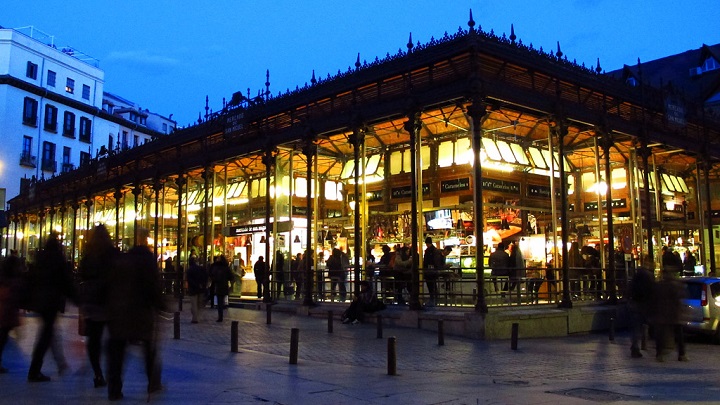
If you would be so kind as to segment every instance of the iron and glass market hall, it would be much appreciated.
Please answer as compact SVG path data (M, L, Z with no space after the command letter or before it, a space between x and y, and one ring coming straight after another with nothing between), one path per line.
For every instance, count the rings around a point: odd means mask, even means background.
M706 274L715 269L714 215L720 208L709 196L718 179L720 126L717 118L670 86L650 86L642 81L642 65L634 66L635 81L604 74L599 62L590 68L567 59L559 46L550 53L523 43L514 35L499 35L479 29L471 17L467 27L422 44L410 41L396 54L366 62L359 55L353 67L326 78L312 76L308 84L273 96L269 77L257 96L238 91L216 112L208 111L196 124L125 152L99 155L81 167L53 178L29 181L8 206L9 223L4 248L30 258L52 231L59 234L74 264L80 259L88 230L103 223L122 250L133 246L138 228L149 228L159 267L187 268L188 257L195 253L203 264L223 253L245 281L254 281L252 266L262 255L271 266L263 301L298 300L308 306L334 298L332 282L348 283L350 296L358 291L358 280L369 280L386 304L406 301L411 310L426 305L467 307L484 314L493 306L544 305L571 307L576 300L618 301L633 270L640 264L661 266L660 252L665 245L684 257L696 257L692 272ZM520 264L510 278L490 268L489 256L497 249L507 247ZM404 276L382 256L408 247L413 264ZM335 248L347 258L340 281L332 279L324 264ZM446 254L441 269L422 260L429 245ZM255 282L241 282L233 295L255 296ZM597 260L597 268L587 268L589 257Z

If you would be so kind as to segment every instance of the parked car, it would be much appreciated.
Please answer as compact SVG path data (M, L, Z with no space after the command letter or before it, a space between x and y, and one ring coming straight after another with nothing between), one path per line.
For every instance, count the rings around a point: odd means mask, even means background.
M689 319L684 329L689 332L706 334L712 336L713 343L720 344L720 278L712 277L684 277L679 279L686 286L686 297L683 302L687 307L687 314Z

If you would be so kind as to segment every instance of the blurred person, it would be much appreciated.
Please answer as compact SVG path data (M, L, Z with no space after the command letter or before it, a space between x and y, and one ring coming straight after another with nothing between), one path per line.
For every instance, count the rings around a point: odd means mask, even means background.
M279 298L281 294L286 296L285 283L285 258L284 254L281 250L277 250L275 255L275 259L273 263L274 273L274 281L276 288L276 297Z
M57 341L53 344L55 330L55 320L59 311L64 311L66 297L76 302L76 293L72 281L71 269L65 258L62 246L57 234L52 233L48 238L44 247L37 255L37 259L29 273L30 293L29 309L37 313L40 317L42 324L32 354L32 358L28 374L28 382L46 382L52 379L41 371L45 354L52 344L53 352L60 375L68 368L61 350L61 343Z
M385 305L380 301L367 280L364 280L359 282L360 291L359 295L355 297L348 308L344 312L341 317L341 320L343 324L350 323L355 324L363 322L365 313L372 313L380 310L385 309Z
M23 287L23 263L16 250L12 249L10 255L5 259L0 267L0 374L8 373L8 369L2 366L2 354L9 337L9 332L14 328L20 325L19 308Z
M206 291L208 282L208 274L202 266L198 265L196 257L190 257L188 263L187 281L188 283L188 295L190 296L191 312L191 323L198 323L198 312L201 307L206 295Z
M122 376L126 347L128 343L138 343L143 347L145 370L148 380L147 391L149 395L162 389L160 361L158 357L157 336L157 319L159 311L164 308L161 291L160 276L154 255L147 245L149 233L144 227L136 230L137 238L136 245L124 254L120 255L117 266L112 266L108 274L108 294L107 301L109 338L108 347L108 399L113 400L123 399L123 385Z
M408 289L409 291L408 285L411 281L412 275L413 261L411 256L409 247L396 245L398 248L395 254L395 258L392 260L393 266L393 271L395 275L395 296L398 304L405 305L406 302L405 295L409 295Z
M636 358L641 358L640 345L644 332L644 325L648 324L648 320L651 313L653 301L653 295L655 288L655 282L653 273L643 266L637 269L629 284L627 293L628 299L628 305L631 317L632 338L631 345L631 357Z
M87 354L94 373L93 383L95 387L102 387L107 385L100 364L100 359L102 348L102 337L107 321L106 299L107 295L108 272L110 267L116 265L119 254L105 226L100 224L91 231L83 250L83 255L78 268L80 278L79 291L79 297L84 325L87 338L86 343Z
M435 245L431 237L426 237L425 241L426 247L423 257L423 275L428 289L429 299L426 306L435 306L438 300L438 287L437 283L440 272L444 266L445 261L442 252L439 251Z
M295 295L295 299L299 299L301 295L302 291L302 281L304 280L304 276L300 270L300 266L303 261L302 253L298 252L291 262L290 273L291 278L294 284L293 292Z
M333 248L332 252L326 263L329 276L331 280L331 294L332 300L335 300L336 292L339 288L339 299L342 303L346 300L347 292L345 282L347 277L346 273L346 269L343 256L343 252L338 248Z
M225 302L229 293L230 284L233 278L232 272L225 256L221 254L217 256L210 268L210 277L213 281L214 291L217 301L218 318L215 322L222 322L225 308Z
M682 324L685 320L684 307L681 300L685 297L685 292L684 288L676 278L677 273L674 268L666 268L661 271L661 280L656 283L653 293L653 312L651 318L652 323L655 329L656 351L656 360L660 362L664 362L664 356L668 354L675 343L677 347L679 361L687 361L686 350L683 333Z
M510 256L505 250L506 247L504 242L499 242L495 251L490 254L489 259L489 266L491 269L491 277L492 275L495 293L501 292L501 298L504 298L507 290L507 281L499 281L499 277L507 277L509 274L509 268Z
M685 257L683 261L683 276L687 277L695 275L695 267L697 263L696 259L693 253L687 250Z

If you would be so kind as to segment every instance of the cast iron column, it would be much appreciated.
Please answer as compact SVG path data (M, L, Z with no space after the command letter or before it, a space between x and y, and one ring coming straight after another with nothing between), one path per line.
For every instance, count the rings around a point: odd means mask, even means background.
M476 248L475 252L476 268L476 278L477 300L475 304L475 311L485 314L488 310L484 289L484 242L483 233L484 225L483 212L482 169L480 153L482 146L482 136L483 132L482 125L488 116L487 107L479 94L474 94L471 99L472 103L468 108L468 114L470 119L471 129L471 137L473 156L473 218L475 230L475 238Z
M207 244L210 237L210 226L209 221L213 221L212 214L208 214L209 206L209 200L211 193L209 193L213 176L211 172L212 168L206 167L203 171L201 176L204 182L203 187L204 198L202 211L203 225L203 241L202 252L200 256L203 265L207 266L209 261L212 264L213 258L208 256Z
M312 202L312 166L313 156L315 155L317 148L312 139L308 139L303 149L303 154L305 154L307 167L306 172L307 187L306 208L306 220L307 224L306 233L306 248L303 259L305 262L305 296L303 302L303 306L313 306L317 305L313 301L312 296L314 273L313 262L314 264L312 242L313 238L312 233L312 223L313 217Z
M567 179L565 171L565 154L564 139L567 134L567 125L563 118L559 118L555 125L551 127L558 137L558 146L560 185L561 206L560 209L562 236L561 234L562 268L562 279L563 291L562 300L557 307L561 308L572 308L572 301L570 294L568 239L568 233L569 227L568 218ZM551 193L556 192L551 189Z
M121 248L120 241L120 202L123 196L123 194L120 187L117 187L113 195L115 199L115 219L116 223L115 228L115 242L116 248Z
M421 125L419 112L414 112L408 115L408 119L404 125L405 130L410 134L410 140L411 176L411 240L412 248L411 248L413 268L411 274L411 282L409 306L410 310L421 310L422 306L419 299L420 283L420 268L422 261L421 249L419 247L418 224L418 206L417 201L418 195L417 191L418 183L417 179L418 175L417 158L416 159L418 137Z
M265 272L265 277L262 282L263 284L263 302L268 303L272 301L270 289L270 277L272 272L270 267L271 259L270 243L271 239L271 230L273 226L270 221L271 200L271 175L275 164L276 150L275 150L268 146L264 156L262 158L262 162L265 166L266 187L265 206L265 263L266 267ZM280 180L276 178L276 185L280 184Z
M705 187L706 201L708 238L709 248L708 254L710 261L710 271L715 273L716 267L714 247L714 239L712 223L712 215L710 179L710 172L712 165L707 157L705 159Z
M652 239L652 220L651 213L652 201L650 189L650 177L649 158L651 154L651 151L644 140L638 151L643 163L643 180L645 200L644 203L644 209L645 226L647 242L647 249L646 258L641 260L641 265L644 266L654 262L653 255L654 257ZM649 268L650 271L654 271L654 264L653 268Z
M358 126L354 126L353 133L350 138L353 145L354 169L354 176L355 182L354 186L355 202L354 229L355 240L354 253L354 283L353 290L356 297L360 294L360 290L359 286L360 274L361 238L362 232L360 222L361 213L363 212L362 208L364 205L364 199L360 191L360 170L361 166L360 157L360 150L364 142L364 134Z
M155 179L154 183L152 188L155 194L154 204L155 206L154 231L154 254L157 259L158 256L158 247L159 239L158 241L159 223L159 193L163 187L160 179Z
M607 131L603 134L602 141L603 152L605 156L605 180L607 185L606 196L606 206L608 240L607 249L607 276L608 284L607 288L608 302L612 304L617 304L615 268L615 250L612 201L612 185L610 161L610 150L614 142L611 134Z

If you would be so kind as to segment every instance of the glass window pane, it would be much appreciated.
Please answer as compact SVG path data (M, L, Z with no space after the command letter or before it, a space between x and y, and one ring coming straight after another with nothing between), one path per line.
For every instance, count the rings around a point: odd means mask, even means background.
M430 150L429 146L425 145L421 147L421 152L422 170L426 170L429 169L430 165Z
M470 164L473 160L473 156L471 143L469 138L459 138L455 143L455 162L457 165L466 164Z
M510 146L518 163L524 165L529 165L530 163L525 152L522 147L518 144L512 143Z
M448 167L452 165L454 161L453 159L454 141L446 141L439 144L438 150L438 167Z
M680 187L680 191L681 189L683 193L689 193L689 191L686 183L684 179L680 177L676 177L677 182Z
M662 191L675 191L674 185L670 179L669 175L663 173L662 175L661 173L662 185Z
M381 159L381 155L377 154L378 155L373 155L369 157L367 161L365 175L367 176L375 174L377 172L379 164Z
M299 177L295 179L295 196L300 197L307 197L307 181L304 177Z
M508 143L504 141L498 140L500 141L496 141L497 146L499 150L503 160L509 163L516 163L516 161L513 153Z
M325 181L324 187L325 197L328 200L334 201L337 200L337 189L335 183L336 182L331 181L327 180L329 181Z
M487 138L482 138L482 144L488 159L496 161L501 161L502 159L499 151L495 143L491 139Z
M392 152L390 156L390 169L391 175L393 175L398 174L402 172L402 151L395 151L397 152Z
M538 149L534 147L531 147L527 149L529 152L535 167L543 169L548 169L548 167L541 153Z
M551 156L550 151L545 149L541 149L541 152L544 159L549 168L552 162L552 166L553 170L557 171L559 170L559 166L556 161L553 160Z
M348 179L352 177L354 177L354 168L355 164L354 160L351 160L346 162L341 173L341 178L344 179Z

